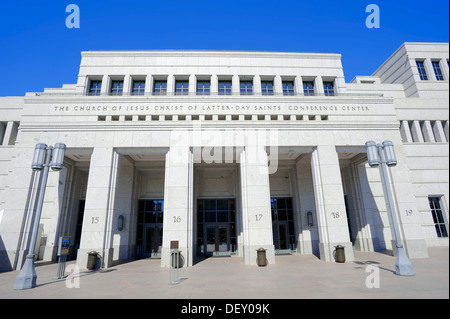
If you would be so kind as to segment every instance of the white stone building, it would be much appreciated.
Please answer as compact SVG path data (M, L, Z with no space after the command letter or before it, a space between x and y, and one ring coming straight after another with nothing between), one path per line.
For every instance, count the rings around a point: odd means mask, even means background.
M315 254L325 261L334 261L335 245L345 245L346 260L353 260L353 251L379 251L392 248L391 224L386 208L379 170L368 166L364 142L392 140L399 164L389 170L404 246L410 258L426 258L428 246L448 246L449 170L449 43L405 43L371 76L359 76L346 84L340 54L210 51L103 51L83 52L77 83L24 96L0 98L0 271L19 269L27 251L35 208L36 188L40 175L30 169L36 143L52 145L61 142L67 145L64 170L49 173L36 250L37 258L49 261L56 260L58 237L71 236L71 255L82 269L86 267L88 252L95 251L100 254L103 267L138 258L161 258L161 266L169 266L170 242L178 240L184 266L192 266L203 256L229 256L242 259L245 264L257 265L257 249L265 248L269 265L276 263L278 253Z

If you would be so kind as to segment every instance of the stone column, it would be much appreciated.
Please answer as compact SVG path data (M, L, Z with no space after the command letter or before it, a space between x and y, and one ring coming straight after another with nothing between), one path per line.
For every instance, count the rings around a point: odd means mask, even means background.
M274 250L270 199L269 170L267 162L268 158L263 146L248 146L240 153L240 164L242 203L243 247L244 263L248 265L257 265L257 249L262 248L266 249L266 255L269 265L275 263L275 254Z
M197 87L197 79L195 75L193 74L192 73L189 77L189 84L188 95L189 95L193 96L196 95Z
M161 267L170 267L170 245L171 241L178 241L182 259L182 265L188 267L193 265L193 153L188 145L172 145L166 156L164 196L163 244L161 258Z
M283 95L282 79L280 75L276 75L274 79L274 95Z
M86 269L88 254L91 250L100 253L102 262L102 267L107 267L111 266L113 255L112 241L111 236L114 211L114 202L116 190L118 186L119 154L111 147L100 147L94 149L91 158L87 188L85 208L80 246L77 256L77 265L82 269Z
M346 260L354 260L352 244L350 240L344 198L342 182L338 156L334 145L320 145L315 148L311 155L311 165L313 178L314 190L319 237L319 241L320 259L326 261L335 261L334 255L335 247L340 244L345 246L345 250Z
M1 146L3 142L4 132L5 134L6 125L2 122L0 122L0 144Z
M400 132L402 139L402 141L408 143L413 143L412 136L408 122L409 121L404 120L402 122L401 120Z
M102 78L101 91L100 93L102 96L109 95L110 85L110 80L108 75L104 75Z
M432 142L432 143L436 142L431 124L429 120L426 120L423 122L422 129L424 140L426 142Z
M436 142L446 142L445 132L444 132L441 121L438 120L433 122L432 128L434 136L435 136Z
M232 95L239 95L240 93L240 79L238 75L233 75L232 78Z
M415 142L424 143L424 140L419 122L420 121L414 120L412 123L411 129L411 133L413 138L413 142Z
M210 92L212 96L218 95L218 76L215 74L214 73L211 77L210 82Z
M14 145L17 137L18 130L18 126L19 126L17 122L7 122L6 128L4 130L3 137L3 141L2 145ZM1 131L1 127L0 129Z
M306 158L302 156L300 160L296 164L296 174L298 189L297 191L300 205L299 214L295 216L301 221L296 223L299 230L297 251L303 254L312 254L317 252L316 250L318 245L317 230L317 223L313 184L311 170L311 166L307 156ZM312 212L313 222L313 226L308 226L308 218L307 216L308 212Z

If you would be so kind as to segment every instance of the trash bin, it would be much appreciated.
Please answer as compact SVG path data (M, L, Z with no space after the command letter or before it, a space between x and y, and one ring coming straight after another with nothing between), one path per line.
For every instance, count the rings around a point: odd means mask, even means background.
M94 251L92 251L88 253L87 268L88 270L92 270L96 268L98 256L98 253Z
M336 245L338 246L335 246L336 250L336 262L341 263L345 263L345 246L340 245Z
M266 258L266 249L262 248L259 248L257 251L257 262L258 266L263 267L267 265Z

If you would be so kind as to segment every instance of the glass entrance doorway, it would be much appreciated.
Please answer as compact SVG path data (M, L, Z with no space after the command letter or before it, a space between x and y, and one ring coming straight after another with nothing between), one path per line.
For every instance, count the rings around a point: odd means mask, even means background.
M271 198L272 223L273 229L273 241L275 249L275 254L286 254L296 250L294 225L293 214L292 198Z
M137 225L136 248L136 258L160 258L161 256L162 239L163 231L163 200L139 200L138 207L138 220Z
M197 205L198 210L197 215L198 220L197 229L197 251L198 255L209 256L225 256L230 255L236 251L235 213L235 199L211 199L205 200L198 200Z
M224 254L230 251L230 238L229 234L230 230L228 225L222 225L224 226L216 225L212 225L205 227L205 229L206 247L205 255L210 255Z

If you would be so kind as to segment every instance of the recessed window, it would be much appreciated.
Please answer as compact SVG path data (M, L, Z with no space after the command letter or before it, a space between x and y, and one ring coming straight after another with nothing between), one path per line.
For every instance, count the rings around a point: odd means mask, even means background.
M100 95L101 91L102 80L91 80L89 86L89 90L88 95L95 96L96 96Z
M294 95L294 82L292 81L283 81L282 83L283 95L287 96Z
M303 82L303 87L304 95L307 96L313 96L315 95L314 86L314 82L310 81L305 81L307 82Z
M335 95L334 90L334 82L323 82L324 88L324 92L325 96L333 96Z
M437 80L439 81L443 81L444 79L440 66L440 62L438 61L432 61L432 64L435 75Z
M132 90L132 94L135 95L144 95L145 91L145 81L143 80L134 80L133 83Z
M156 95L166 95L167 91L167 81L165 80L155 80L154 83L153 90L153 94Z
M251 81L241 80L240 83L240 94L243 95L252 95L253 93L253 82Z
M197 95L210 95L210 81L208 80L197 80L197 91L196 89Z
M430 207L437 235L437 237L448 237L448 233L446 227L443 213L440 202L440 197L428 197Z
M262 81L261 84L262 95L273 95L273 81Z
M231 95L232 89L232 82L229 80L219 80L218 85L218 94L221 95Z
M121 96L123 92L123 81L121 80L114 80L111 82L111 86L110 95Z
M424 64L424 61L416 61L416 62L420 77L421 80L428 80L428 79L426 71Z
M188 95L189 89L189 81L187 80L176 80L175 85L175 94L178 95Z

